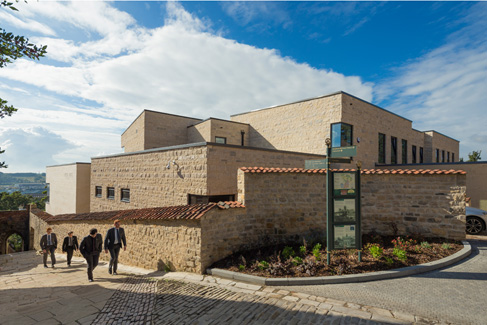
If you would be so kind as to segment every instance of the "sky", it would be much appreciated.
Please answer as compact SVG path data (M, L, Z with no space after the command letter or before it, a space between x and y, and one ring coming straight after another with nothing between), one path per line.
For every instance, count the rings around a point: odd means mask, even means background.
M413 121L413 128L423 131L435 130L460 141L460 157L466 158L469 152L482 150L482 161L487 159L487 2L232 2L56 1L16 2L17 12L0 7L0 28L24 36L37 45L47 45L47 55L38 61L19 59L0 70L0 97L19 109L13 116L0 119L0 148L6 152L0 156L10 167L1 172L45 172L46 166L77 162L90 162L91 157L123 152L120 143L120 135L144 109L206 119L212 117L227 119L233 114L324 95L342 90Z

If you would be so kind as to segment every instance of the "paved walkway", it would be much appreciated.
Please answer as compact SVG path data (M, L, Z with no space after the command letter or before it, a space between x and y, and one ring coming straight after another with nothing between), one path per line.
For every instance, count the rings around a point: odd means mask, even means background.
M0 324L215 324L437 324L486 324L485 295L487 286L487 241L472 240L474 252L468 260L441 270L411 277L355 284L289 287L281 288L260 286L207 276L177 272L165 274L134 268L120 267L120 276L108 276L106 263L102 263L94 272L95 282L88 283L84 263L77 258L69 269L60 255L58 268L42 268L41 257L32 252L14 254L6 264L0 266ZM0 264L5 260L6 256L0 256Z

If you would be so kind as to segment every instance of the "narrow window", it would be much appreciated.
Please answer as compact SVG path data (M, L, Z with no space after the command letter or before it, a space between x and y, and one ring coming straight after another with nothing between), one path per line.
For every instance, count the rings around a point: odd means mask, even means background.
M115 195L115 191L114 187L107 187L107 199L114 199Z
M227 139L225 138L227 137L221 137L215 136L215 142L217 143L226 144Z
M456 154L452 153L452 162L455 162L455 155Z
M124 202L130 202L130 189L121 189L121 201Z
M420 147L420 163L423 163L424 162L423 155L423 147Z
M447 162L450 162L450 152L447 152Z
M352 146L353 128L353 126L345 123L336 123L331 125L331 135L332 147L337 147Z
M412 148L412 163L417 163L417 147L413 145Z
M440 149L436 149L436 163L439 163L440 161L440 157L439 154L440 156L439 150Z
M391 164L397 164L397 138L392 136L391 137Z
M407 164L407 140L402 139L402 164Z
M101 199L102 195L102 187L100 186L96 186L95 189L95 195L96 197L100 197Z
M378 162L381 163L385 164L386 154L386 138L385 134L379 133L379 138L378 153Z
M243 131L241 131L241 146L245 146L244 145L245 132Z
M48 203L49 203L50 195L50 183L46 183L46 187L44 188L46 188L45 195L46 193L46 198L45 202Z
M446 151L442 150L442 161L440 162L444 163L445 161L445 152Z

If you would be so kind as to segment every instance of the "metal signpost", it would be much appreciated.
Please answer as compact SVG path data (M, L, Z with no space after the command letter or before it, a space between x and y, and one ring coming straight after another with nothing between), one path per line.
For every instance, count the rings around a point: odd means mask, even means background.
M332 172L330 169L330 163L351 163L351 157L356 156L356 146L335 148L331 148L331 141L328 137L325 142L327 146L327 158L320 160L313 160L305 161L305 169L326 169L326 190L327 194L326 198L327 224L327 264L330 265L330 251L336 249L341 249L354 248L358 250L358 259L361 263L361 251L362 247L361 228L360 175L361 163L357 162L357 171L336 171Z

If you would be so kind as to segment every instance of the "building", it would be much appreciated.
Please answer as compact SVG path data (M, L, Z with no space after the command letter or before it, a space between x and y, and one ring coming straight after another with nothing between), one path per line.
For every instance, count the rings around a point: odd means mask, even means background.
M373 169L382 165L411 164L453 163L459 160L459 141L435 131L419 131L412 128L412 121L367 102L344 92L337 92L332 94L231 116L230 120L211 118L204 120L145 110L134 121L122 134L121 141L125 153L92 158L89 186L85 184L82 188L67 181L63 167L52 166L47 169L51 190L51 199L48 212L52 214L73 213L74 201L82 203L75 195L66 196L70 191L83 192L83 197L89 196L88 202L84 200L84 209L94 212L156 207L235 200L238 194L237 171L240 167L303 168L305 160L324 158L326 153L325 138L331 138L333 147L357 145L357 154L353 162L362 161L362 168ZM54 188L65 196L62 201L54 201ZM333 167L355 167L347 165Z

